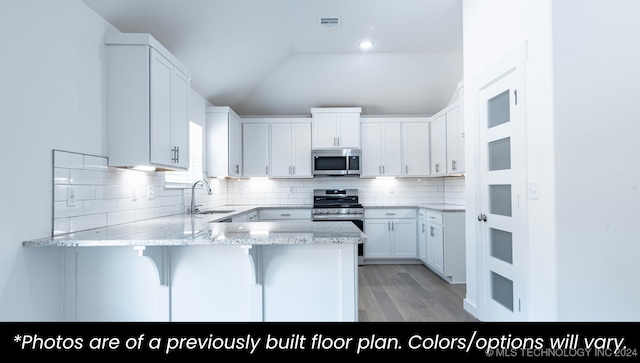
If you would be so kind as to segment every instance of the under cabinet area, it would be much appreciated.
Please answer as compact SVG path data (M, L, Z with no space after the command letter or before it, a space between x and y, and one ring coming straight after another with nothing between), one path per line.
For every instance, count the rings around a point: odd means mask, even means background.
M186 170L189 166L189 114L190 72L150 34L109 33L105 35L106 53L106 106L107 128L107 152L110 166L123 167L149 166L164 170Z
M365 213L364 230L368 237L364 249L365 264L374 263L389 263L416 262L417 254L416 213L416 209L388 208L365 209Z

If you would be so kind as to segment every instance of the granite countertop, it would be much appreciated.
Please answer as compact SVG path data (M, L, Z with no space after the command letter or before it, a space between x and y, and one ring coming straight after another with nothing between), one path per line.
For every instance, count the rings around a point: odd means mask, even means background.
M417 204L410 204L390 205L386 204L382 205L373 205L365 204L364 207L366 209L373 209L378 208L382 209L395 208L420 208L443 212L465 212L465 206L451 204L435 203L419 203Z
M366 235L351 222L326 222L322 223L308 222L261 222L221 223L216 221L226 217L206 214L181 214L72 233L63 235L47 237L23 242L24 247L141 246L175 246L198 245L260 245L283 244L354 244L366 242Z

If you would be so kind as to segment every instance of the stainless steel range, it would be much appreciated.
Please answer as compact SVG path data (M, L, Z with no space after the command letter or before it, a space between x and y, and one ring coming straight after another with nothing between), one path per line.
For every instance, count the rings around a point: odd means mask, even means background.
M364 207L358 202L358 189L315 189L312 213L312 221L351 221L362 231L364 231ZM364 265L364 244L358 244L358 265Z

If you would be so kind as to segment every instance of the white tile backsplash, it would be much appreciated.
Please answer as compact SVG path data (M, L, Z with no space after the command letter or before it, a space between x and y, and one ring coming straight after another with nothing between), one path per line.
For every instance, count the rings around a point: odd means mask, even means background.
M164 172L150 172L113 168L108 167L108 159L104 157L54 150L53 155L53 212L52 234L56 235L146 219L182 213L190 208L191 188L165 188ZM227 204L226 180L208 180L215 193L209 197L201 186L195 189L198 204L202 204L205 209ZM75 206L67 206L67 188L75 188ZM153 188L152 198L148 199L148 188Z
M182 213L189 210L191 201L191 188L165 188L164 172L149 172L108 167L108 158L54 150L53 195L54 216L52 231L54 235ZM458 205L465 205L465 177L393 179L363 179L356 177L322 177L310 179L207 179L215 194L209 196L200 184L194 189L196 201L204 209L227 205L313 205L313 189L334 188L358 188L361 203L371 205L407 205L427 203L446 203ZM67 190L70 186L75 188L76 196L75 206L67 207ZM154 190L153 199L146 199L149 186Z

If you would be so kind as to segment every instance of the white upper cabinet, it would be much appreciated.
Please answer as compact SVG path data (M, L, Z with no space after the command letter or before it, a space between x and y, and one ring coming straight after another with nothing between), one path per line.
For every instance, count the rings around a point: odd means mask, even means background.
M161 170L186 170L189 166L189 109L190 73L177 59L149 34L109 33L105 35L106 55L107 154L110 166L121 167L151 166Z
M460 101L455 101L432 117L430 124L431 156L431 176L455 175L464 173L465 168L464 155L464 123L462 115L462 109Z
M276 178L312 178L311 157L311 122L275 122L271 124L271 171L271 177Z
M268 177L270 172L269 167L269 155L270 151L269 132L270 128L268 123L246 123L242 125L243 165L243 177Z
M402 147L401 122L381 122L371 121L371 122L361 122L362 142L362 177L389 176L400 176L402 172L401 170L402 160Z
M402 175L409 177L421 177L430 175L430 130L428 121L422 121L418 122L404 122L402 131L403 139L402 144L403 152Z
M354 107L352 108L312 108L313 139L312 144L312 149L333 149L360 148L360 118L361 108Z
M464 121L462 114L462 108L461 105L453 108L447 112L447 174L460 174L465 172L465 144Z
M430 126L431 148L431 176L438 176L445 175L447 171L446 164L447 164L446 149L446 114L439 114L431 121Z
M212 177L241 177L243 168L242 151L242 128L241 117L228 107L207 107L206 111L206 144L207 176Z

